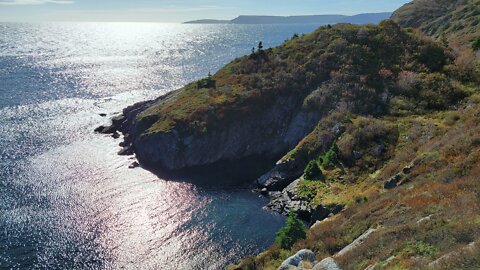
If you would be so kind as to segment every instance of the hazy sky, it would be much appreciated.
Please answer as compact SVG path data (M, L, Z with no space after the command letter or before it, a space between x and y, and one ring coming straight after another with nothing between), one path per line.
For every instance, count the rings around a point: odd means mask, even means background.
M325 14L342 14L349 15L368 12L377 12L392 11L411 0L0 0L0 21L145 21L178 22L203 18L230 19L240 15L302 15Z

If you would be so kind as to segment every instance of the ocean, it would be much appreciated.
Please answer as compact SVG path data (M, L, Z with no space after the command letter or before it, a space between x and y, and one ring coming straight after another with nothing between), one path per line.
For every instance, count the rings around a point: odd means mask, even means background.
M296 33L312 32L318 25L192 25L149 23L0 23L0 269L221 269L245 256L257 254L272 244L277 230L284 224L284 217L261 209L268 201L244 186L199 186L192 183L169 181L140 168L127 169L133 158L117 155L119 140L92 132L98 125L105 124L125 107L136 102L154 98L216 71L231 60L249 53L261 40L266 47L276 46Z

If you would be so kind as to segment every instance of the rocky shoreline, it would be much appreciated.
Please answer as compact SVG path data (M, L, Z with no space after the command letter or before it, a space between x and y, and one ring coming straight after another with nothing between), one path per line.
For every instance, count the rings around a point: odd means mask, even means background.
M310 200L303 198L298 194L297 186L303 174L303 168L292 162L279 161L275 164L269 165L270 171L253 180L250 177L252 190L270 199L269 203L263 208L283 215L287 215L291 211L295 212L300 218L311 225L318 221L323 220L341 211L343 207L339 205L328 207L320 205L315 208ZM111 118L111 125L97 127L94 131L97 133L109 135L115 139L121 139L119 146L123 148L117 154L122 155L131 156L135 155L135 148L134 139L132 135L134 122L138 114L159 100L164 98L163 96L158 99L140 102L126 108L117 116ZM193 169L189 172L201 173L206 174L210 169L217 170L226 164L215 164L212 166L201 166ZM140 159L129 164L129 168L135 168L141 165L149 169L149 166ZM175 172L166 172L179 175L186 175L188 170L180 170ZM250 167L243 161L234 161L242 166ZM102 117L107 116L103 113Z

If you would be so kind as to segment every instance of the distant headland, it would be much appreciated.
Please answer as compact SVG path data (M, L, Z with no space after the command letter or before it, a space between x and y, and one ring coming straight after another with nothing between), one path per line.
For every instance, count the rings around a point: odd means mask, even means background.
M385 12L383 13L366 13L349 16L345 15L315 15L293 16L271 16L249 15L242 15L230 20L224 20L204 19L184 22L184 24L289 24L310 23L325 24L346 23L361 24L376 23L389 18L393 14L390 12Z

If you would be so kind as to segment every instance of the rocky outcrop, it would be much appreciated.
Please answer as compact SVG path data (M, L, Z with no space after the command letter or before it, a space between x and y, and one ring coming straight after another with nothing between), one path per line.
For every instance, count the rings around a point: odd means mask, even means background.
M268 158L278 158L291 149L306 135L311 131L320 118L319 114L302 109L303 98L292 96L283 96L271 101L270 106L262 108L262 112L243 116L244 118L230 121L219 128L200 134L193 134L183 131L179 126L168 131L156 132L148 132L152 120L148 118L135 121L132 127L131 132L134 148L139 160L150 165L171 170L176 170L195 166L211 164L222 160L236 160L251 156L264 156ZM153 106L162 106L160 103Z
M302 249L292 256L286 259L277 270L303 270L307 269L320 270L341 270L334 258L329 257L324 259L317 264L315 253L310 250L306 249Z
M344 256L350 252L360 247L370 236L370 235L376 231L377 230L372 228L368 230L356 239L351 243L338 252L335 256L335 257L339 257Z
M130 134L135 120L137 115L156 102L163 99L166 96L163 96L155 100L151 100L137 103L128 107L123 110L121 114L116 116L111 119L111 125L107 126L100 126L95 129L94 132L105 134L109 134L116 139L120 137L118 133L123 133L123 141L118 144L123 148L117 153L120 155L133 155L135 151L133 144L132 136ZM101 114L102 117L107 115L105 114ZM169 94L165 95L168 96Z
M294 181L302 176L305 165L294 160L280 160L271 170L257 179L257 184L260 186L265 188L270 191L277 191L281 190Z
M334 258L345 256L349 253L361 247L365 241L369 238L371 234L378 230L371 228L364 233L347 246L331 257L327 257L318 263L316 263L315 255L312 251L305 249L301 250L294 255L285 260L282 264L277 270L301 270L305 269L322 270L339 270L341 269Z
M415 161L406 166L399 172L391 177L386 181L385 180L384 187L386 189L392 189L397 187L403 184L408 182L410 180L409 175L410 174L412 169L419 163L419 160L415 160Z
M310 201L305 199L300 196L297 189L298 185L301 180L297 179L287 186L283 191L279 192L270 192L270 201L267 205L266 208L282 214L287 215L291 211L295 212L301 219L309 221L314 208Z
M294 181L281 191L269 192L270 201L265 208L279 213L285 215L292 211L296 213L299 217L311 225L318 221L322 221L328 217L338 213L344 208L340 205L335 205L327 206L319 205L314 207L311 199L302 197L298 189L298 185L301 180L301 178Z

